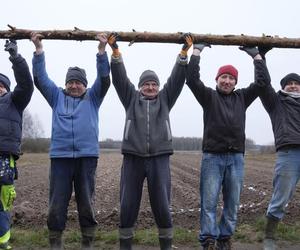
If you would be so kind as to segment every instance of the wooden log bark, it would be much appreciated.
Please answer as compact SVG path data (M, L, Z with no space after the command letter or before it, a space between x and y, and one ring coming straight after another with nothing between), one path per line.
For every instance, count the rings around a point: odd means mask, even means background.
M261 37L244 35L222 35L200 34L192 34L195 43L205 42L214 45L260 46L264 46L282 48L300 48L300 38L281 38L277 36L270 36L262 35ZM42 39L61 40L75 40L79 41L90 40L97 40L96 35L103 32L109 34L113 31L96 31L82 30L75 27L74 30L38 30L18 29L8 24L10 30L4 31L0 31L0 39L30 39L31 32L36 32L42 34L44 38ZM175 43L179 44L183 42L182 32L174 33L141 32L131 31L133 32L125 32L119 31L119 41L130 42L129 46L136 42L153 43Z

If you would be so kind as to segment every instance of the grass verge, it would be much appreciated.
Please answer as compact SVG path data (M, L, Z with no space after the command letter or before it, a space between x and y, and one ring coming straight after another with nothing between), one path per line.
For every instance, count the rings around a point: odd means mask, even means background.
M48 249L48 233L46 228L42 228L38 230L26 230L15 227L12 230L11 245L13 245L15 249ZM260 218L252 224L243 224L238 226L233 240L243 243L255 243L263 241L264 230L266 222L264 218ZM174 229L174 245L183 245L193 247L200 247L197 239L198 235L198 230L193 231L178 227ZM293 243L300 243L300 222L295 222L295 224L291 225L280 223L278 228L277 239L283 241L287 241ZM118 243L118 230L112 231L97 231L95 242L95 249L113 249ZM157 228L152 229L136 230L134 240L134 244L145 246L158 246L158 237ZM81 236L79 230L66 230L63 237L66 250L67 249L79 249L80 247Z

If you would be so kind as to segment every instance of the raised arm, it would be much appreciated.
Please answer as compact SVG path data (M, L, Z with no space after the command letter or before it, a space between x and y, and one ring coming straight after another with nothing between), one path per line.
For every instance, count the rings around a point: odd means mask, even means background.
M264 102L268 102L271 106L276 98L276 94L274 90L271 85L271 80L266 63L265 58L265 54L272 48L265 49L254 47L248 47L242 46L238 48L245 52L253 58L254 68L254 83L249 86L249 87L244 89L246 106L250 105L257 96L259 96L264 99Z
M100 106L109 88L110 84L110 79L109 75L110 71L110 68L106 51L105 51L107 43L107 38L106 34L102 33L97 35L97 39L99 40L98 48L98 52L96 56L97 60L97 76L95 81L92 87L91 88L90 92L96 102L98 106Z
M187 54L190 47L192 46L193 42L192 36L188 33L187 33L183 35L184 42L185 41L180 53L177 57L176 62L174 66L170 76L167 81L167 82L164 86L163 91L162 89L161 94L165 93L168 100L169 111L170 110L171 110L177 99L182 90L185 80L186 76L187 64L188 59Z
M18 109L22 111L25 109L29 102L31 98L33 91L33 82L29 69L27 62L25 60L18 52L17 41L13 40L8 41L7 39L5 46L5 51L9 52L10 56L9 58L13 65L12 69L13 67L14 74L17 84L12 93L12 97L13 101Z
M208 90L210 93L210 88L207 88L200 79L200 69L199 65L200 59L200 55L204 48L207 47L211 47L209 44L205 43L201 43L199 44L194 44L193 47L193 53L191 57L190 61L188 65L187 76L186 75L187 80L186 83L191 90L198 102L202 105L205 103L205 100L207 96Z
M111 63L112 81L117 92L120 100L126 110L129 105L130 101L132 97L136 91L135 87L130 81L127 76L127 74L124 63L123 64L123 59L119 50L118 46L116 42L118 34L116 33L112 33L108 38L108 42L113 52L112 55L111 59Z
M45 98L51 107L52 107L56 104L57 96L59 92L59 89L53 81L49 78L47 73L46 71L45 58L45 54L43 50L43 46L41 41L42 37L42 35L34 32L31 35L31 40L35 46L36 51L35 49L34 56L32 61L33 67L33 73L34 83L35 85L39 90Z

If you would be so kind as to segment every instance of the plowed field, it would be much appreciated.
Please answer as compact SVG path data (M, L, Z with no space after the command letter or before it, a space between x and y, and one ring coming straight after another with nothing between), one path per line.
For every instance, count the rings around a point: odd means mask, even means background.
M18 162L19 178L16 182L17 196L13 213L13 220L14 224L23 227L37 227L46 225L46 221L48 205L48 185L49 160L47 154L24 154ZM200 153L180 152L176 152L171 158L172 188L171 209L173 216L174 225L194 230L198 230L199 212L199 185L200 161L201 157ZM241 198L239 217L240 222L249 221L264 215L272 192L272 184L273 168L275 159L275 155L246 155L244 186ZM108 230L118 228L119 204L119 184L122 155L118 152L106 151L102 153L98 163L96 187L96 196L95 207L100 228ZM146 184L145 183L143 195L137 226L139 228L147 228L155 225L152 215L148 197ZM300 221L300 189L298 188L291 203L287 206L287 213L284 219L285 222ZM68 217L68 227L78 227L75 199L73 194L70 203ZM220 198L219 208L222 204Z

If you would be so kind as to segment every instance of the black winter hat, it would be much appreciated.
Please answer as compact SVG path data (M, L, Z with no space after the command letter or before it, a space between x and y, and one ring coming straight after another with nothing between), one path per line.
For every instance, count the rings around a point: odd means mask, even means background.
M86 88L88 83L87 81L86 74L85 70L78 67L69 67L69 68L66 75L66 79L65 83L66 83L72 80L77 80L81 82Z
M159 87L160 83L159 79L157 75L154 71L150 70L145 70L141 75L139 79L138 88L140 88L145 82L150 81L155 81Z
M0 73L0 82L4 85L8 92L10 91L10 83L11 85L9 78L3 74Z
M291 73L287 75L283 78L282 79L280 82L282 89L286 88L285 87L288 83L288 82L292 81L296 81L300 83L300 76L298 74L294 73Z

